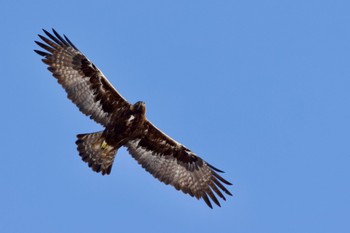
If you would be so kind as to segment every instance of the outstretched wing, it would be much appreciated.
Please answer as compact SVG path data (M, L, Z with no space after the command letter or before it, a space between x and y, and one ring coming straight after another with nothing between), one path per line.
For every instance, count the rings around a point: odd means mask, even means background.
M111 119L112 113L116 113L130 107L130 105L117 91L109 82L99 69L80 52L66 36L62 37L53 29L53 34L43 30L47 37L41 35L37 35L46 43L35 41L38 45L46 51L34 50L35 52L44 57L43 62L48 65L48 69L63 87L67 93L69 98L79 109L83 113L104 126L106 126L112 122Z
M215 194L224 200L226 200L224 196L220 190L229 195L232 195L224 186L223 184L232 185L218 174L218 172L223 172L207 163L188 149L165 134L158 129L150 122L146 122L148 125L148 131L145 137L136 139L128 142L126 146L132 157L136 159L140 165L144 168L156 178L165 183L174 186L176 189L195 197L198 199L202 198L211 209L212 207L209 198L219 206L221 205L215 195Z

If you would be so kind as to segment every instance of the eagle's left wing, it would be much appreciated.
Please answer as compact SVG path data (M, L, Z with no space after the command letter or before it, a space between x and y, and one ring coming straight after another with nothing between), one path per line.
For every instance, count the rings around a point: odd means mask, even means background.
M144 168L156 178L165 183L174 186L176 189L195 197L198 199L202 198L211 209L212 207L211 203L208 197L220 207L220 204L215 195L215 194L224 200L226 200L220 189L228 195L232 195L224 186L223 184L232 185L219 175L220 170L212 166L196 155L184 146L174 140L162 132L151 123L147 121L148 127L148 131L145 137L136 139L128 142L126 146L132 157L136 159L140 165Z
M48 65L48 69L67 92L67 96L79 109L83 113L104 126L108 126L119 113L130 107L130 105L117 91L109 82L99 69L82 53L78 50L70 40L66 36L62 37L53 29L53 34L43 30L47 37L39 35L43 42L35 41L38 45L46 51L34 50L35 52L44 57L43 62Z

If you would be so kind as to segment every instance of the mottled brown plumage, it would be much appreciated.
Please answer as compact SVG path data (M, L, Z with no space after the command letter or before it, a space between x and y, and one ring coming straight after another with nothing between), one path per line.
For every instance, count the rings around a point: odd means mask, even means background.
M35 50L35 52L44 57L42 61L48 65L48 69L66 91L68 97L79 109L83 113L104 127L103 131L87 134L78 134L76 143L81 158L95 171L104 174L110 174L114 159L119 148L125 146L134 159L145 169L155 177L166 184L170 184L176 188L198 199L202 198L208 206L212 208L210 199L220 207L220 204L215 194L224 200L226 200L222 192L231 195L224 185L232 185L217 173L222 172L206 162L188 149L165 134L148 121L145 115L146 110L144 102L138 102L133 105L126 101L109 82L99 69L80 52L66 36L62 37L53 29L53 34L43 30L47 37L39 35L44 43L35 41L44 51Z

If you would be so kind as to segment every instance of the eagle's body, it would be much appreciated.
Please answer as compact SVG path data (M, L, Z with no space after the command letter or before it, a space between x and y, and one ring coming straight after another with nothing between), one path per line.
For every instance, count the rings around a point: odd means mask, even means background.
M145 116L146 110L145 104L141 101L132 105L125 100L109 82L98 68L91 62L71 43L67 37L62 38L54 29L53 35L44 30L45 34L51 39L38 35L45 43L35 42L46 51L34 51L44 57L43 62L47 64L50 71L66 91L70 100L77 105L80 111L104 127L103 131L87 134L78 134L76 142L80 156L95 171L103 174L110 174L113 162L118 149L123 146L127 148L132 157L136 159L138 163L155 177L166 184L170 184L176 188L198 199L203 198L209 207L212 207L208 196L218 205L220 205L214 193L224 200L225 198L220 189L230 196L232 194L223 186L231 184L219 175L220 170L207 163L187 148L162 132L151 123Z
M115 118L119 120L114 124L106 126L105 131L91 134L79 134L77 142L79 152L83 160L95 171L103 174L110 174L114 158L118 149L122 146L126 146L128 142L146 136L148 129L148 125L146 124L145 109L145 104L142 102L138 102L133 105L130 105L129 108L122 112L114 112Z

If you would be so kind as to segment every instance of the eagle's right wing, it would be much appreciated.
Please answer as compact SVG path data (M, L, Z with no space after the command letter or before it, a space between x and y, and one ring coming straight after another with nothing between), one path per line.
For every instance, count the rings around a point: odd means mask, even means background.
M162 182L174 186L176 189L195 197L198 199L202 198L211 209L212 207L210 199L219 206L221 205L215 195L215 194L224 200L227 200L221 191L231 196L231 194L224 185L231 185L231 183L226 180L217 173L223 172L209 164L195 154L184 146L171 138L154 126L151 122L147 121L146 124L148 129L146 135L141 138L137 138L128 142L126 145L133 158L147 171Z
M43 30L48 37L48 38L41 35L38 36L46 43L35 41L40 47L46 50L44 53L44 51L34 50L35 52L44 57L43 62L48 65L48 69L63 87L67 93L69 98L79 109L83 113L104 126L106 126L112 122L112 114L118 114L118 111L123 112L123 110L130 107L130 105L117 91L109 82L99 69L80 52L65 35L63 39L53 28L53 35L45 30Z

